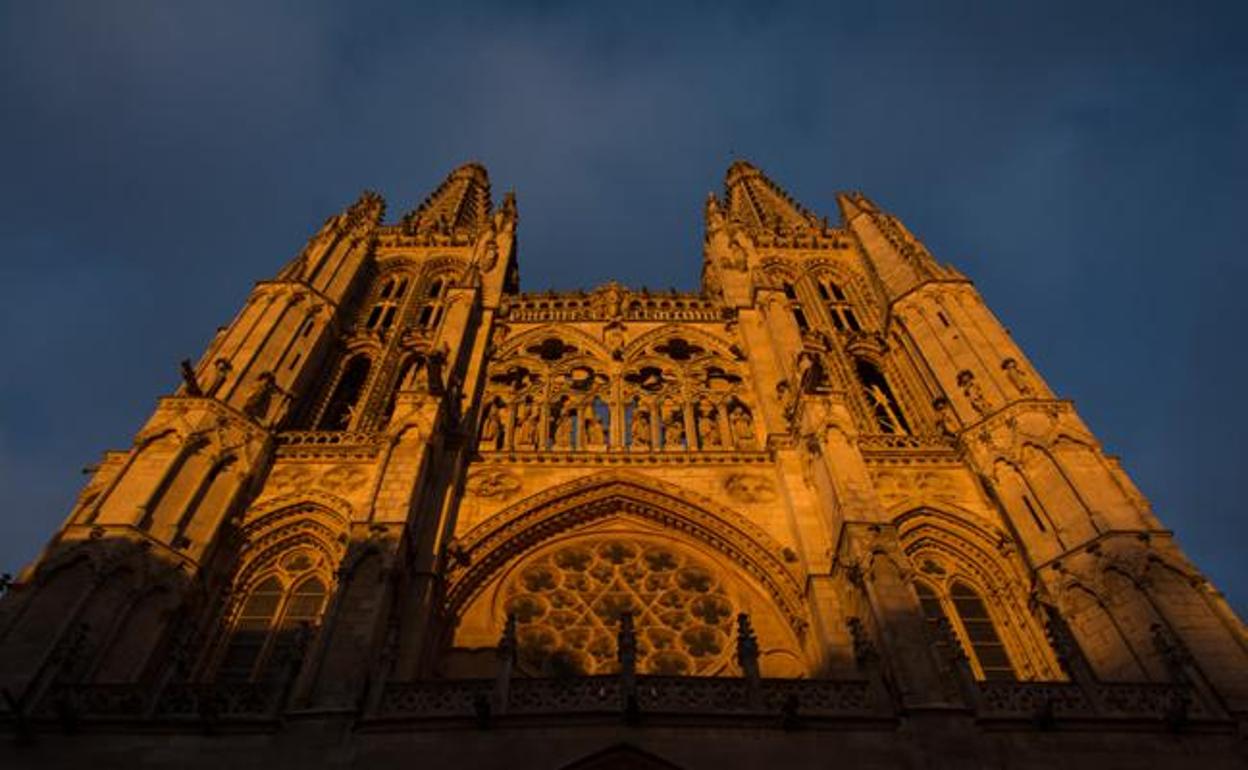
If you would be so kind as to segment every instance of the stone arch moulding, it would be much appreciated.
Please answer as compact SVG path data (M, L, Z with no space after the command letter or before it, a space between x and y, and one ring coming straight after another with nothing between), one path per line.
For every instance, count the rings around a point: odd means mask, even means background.
M908 556L926 544L939 544L938 550L959 553L968 567L1000 584L1021 581L1026 582L1026 576L1012 557L1013 541L1006 533L977 515L948 503L920 502L910 499L901 504L907 510L893 518L904 553ZM1003 548L1009 549L1009 553L1003 553Z
M579 352L607 361L611 359L610 352L603 342L585 331L567 325L549 324L529 329L508 338L493 356L494 360L501 360L525 353L528 346L537 343L548 337L560 338L577 345L583 346Z
M631 362L635 359L647 356L647 348L670 337L682 337L701 344L727 361L736 361L736 356L728 343L719 337L686 325L674 324L667 324L646 332L627 344L623 352L623 360Z
M337 564L345 550L350 524L349 505L331 495L319 493L283 497L266 504L257 516L241 528L242 545L238 554L238 567L233 579L236 586L247 586L253 578L284 551L299 545L306 545L323 553L330 563ZM338 501L336 505L326 505L325 498Z
M752 578L768 593L800 641L808 624L798 576L782 561L782 547L763 531L739 514L659 480L620 471L609 471L574 480L521 500L466 533L459 541L457 563L449 569L446 593L447 617L455 617L509 564L541 546L555 536L577 529L622 512L656 523L725 556Z
M1043 625L1031 606L1031 581L1015 550L1013 540L1002 531L972 514L947 505L938 507L913 508L895 519L902 550L913 566L912 579L933 570L927 577L939 584L947 584L961 577L988 594L984 598L991 602L993 621L1008 650L1016 672L1024 679L1042 679L1060 677L1060 667L1044 632ZM927 564L932 558L945 564Z

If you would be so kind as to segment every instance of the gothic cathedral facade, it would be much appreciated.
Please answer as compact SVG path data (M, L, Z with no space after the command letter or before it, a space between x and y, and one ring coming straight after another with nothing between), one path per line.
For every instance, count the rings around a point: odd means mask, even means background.
M1079 765L1240 766L1248 714L1248 644L1243 623L1179 548L1121 467L1038 373L965 276L937 260L899 220L859 193L839 195L839 224L810 213L750 163L733 162L722 194L707 197L701 291L653 292L608 284L587 292L520 292L514 197L494 203L486 170L475 163L458 168L415 210L387 225L382 198L369 192L323 226L275 278L262 282L123 450L104 453L60 531L0 599L0 728L12 734L0 754L42 765L260 762L276 766L413 762L432 767L717 767L727 762L816 768L834 761L901 767Z

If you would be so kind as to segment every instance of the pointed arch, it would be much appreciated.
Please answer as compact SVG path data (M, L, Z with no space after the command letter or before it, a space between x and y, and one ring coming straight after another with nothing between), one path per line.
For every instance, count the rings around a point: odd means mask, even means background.
M562 338L582 348L580 352L587 353L606 361L611 359L610 351L603 342L586 332L573 326L560 324L545 324L534 328L528 329L507 339L501 346L493 358L498 361L527 353L527 347L549 337Z
M621 471L608 471L580 478L523 499L467 532L459 541L460 563L450 568L446 593L448 614L453 617L477 595L495 574L517 559L534 550L554 536L623 512L679 532L728 558L764 588L800 639L807 620L798 577L782 558L782 547L761 529L736 512L657 479Z
M1021 679L1061 679L1061 669L1045 634L1043 623L1029 603L1030 579L1024 566L1015 556L1013 541L1001 530L967 512L943 505L917 508L898 516L895 520L903 552L913 565L913 576L933 587L946 603L946 614L959 619L957 634L969 653L980 640L976 638L978 625L989 621L1008 653L1008 662ZM983 616L967 621L955 590L959 584L971 588L985 606ZM988 676L1005 671L998 656L987 664L978 661L982 674ZM967 608L971 601L962 597Z
M350 519L336 508L312 501L310 495L299 496L298 501L276 509L271 502L266 512L252 520L242 528L241 533L244 542L239 551L240 566L235 575L235 586L247 586L286 552L300 546L306 546L320 553L328 564L337 565L345 551ZM333 495L322 494L317 496L329 498Z
M702 345L706 350L715 352L729 361L735 361L736 357L729 343L714 335L688 325L672 324L665 324L641 335L626 345L623 352L623 359L631 363L634 359L646 354L649 347L670 337L681 337Z

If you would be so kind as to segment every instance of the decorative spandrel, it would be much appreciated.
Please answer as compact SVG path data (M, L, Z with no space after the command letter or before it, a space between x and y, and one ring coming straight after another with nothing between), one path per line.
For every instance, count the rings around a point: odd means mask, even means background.
M605 674L618 670L616 643L619 618L626 612L633 616L637 639L637 671L665 675L713 675L722 672L732 657L732 626L738 610L718 571L704 560L661 541L628 536L614 535L565 543L531 558L515 571L504 589L503 611L516 617L518 627L519 659L522 669L533 675Z

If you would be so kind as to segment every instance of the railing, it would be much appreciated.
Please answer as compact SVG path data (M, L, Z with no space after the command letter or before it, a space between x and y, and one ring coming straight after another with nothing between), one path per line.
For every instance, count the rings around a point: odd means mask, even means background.
M883 688L869 680L769 679L608 675L561 678L513 678L500 699L497 680L457 679L387 683L375 708L362 715L366 720L465 720L511 716L609 715L629 711L650 716L745 717L876 720L896 718L896 707ZM286 688L279 683L233 683L229 684L171 684L159 691L139 684L62 684L51 688L25 716L45 720L245 722L275 720L285 711ZM1058 721L1119 720L1162 722L1174 725L1194 720L1220 720L1189 686L1174 684L1136 683L1006 682L976 682L974 710L979 720L1024 720L1047 727Z
M276 716L282 706L283 685L272 683L244 683L223 684L176 684L165 687L157 701L154 716L158 718L175 718L198 717L206 719L245 717L251 718Z
M138 684L60 684L49 690L39 702L32 716L44 718L122 720L200 719L204 720L273 718L281 711L284 688L276 683L232 683L228 684L171 684L156 693L150 686Z
M877 702L867 681L761 679L754 693L747 678L637 676L631 689L620 676L590 676L561 679L519 678L511 680L505 704L496 703L493 680L392 683L385 686L378 715L383 718L439 718L480 716L484 702L497 712L512 715L557 715L617 713L626 705L626 694L632 689L637 710L647 714L715 716L737 714L779 715L787 709L808 716L830 717L841 716L877 717L892 711L889 704Z
M1192 688L1183 685L1166 683L1096 683L1086 686L1074 683L1048 682L998 682L978 682L978 714L986 718L1030 718L1034 719L1079 718L1104 718L1160 720L1171 722L1214 716Z
M956 447L952 440L944 437L936 436L918 436L899 434L864 434L859 437L859 445L863 452L879 452L918 451L952 453L956 451Z
M372 444L376 439L376 434L364 432L329 431L285 431L277 434L277 443L282 446L331 446Z

